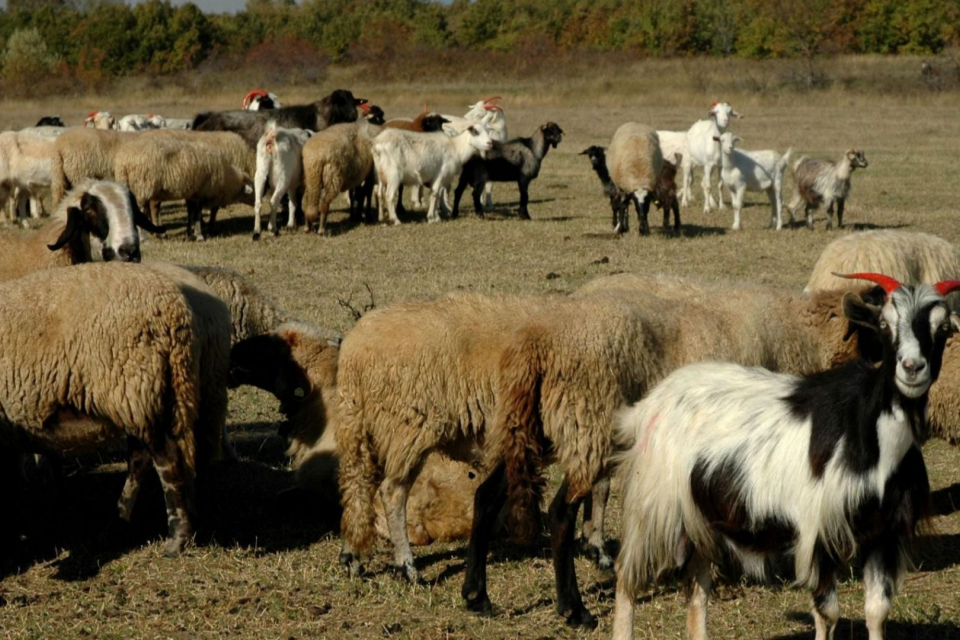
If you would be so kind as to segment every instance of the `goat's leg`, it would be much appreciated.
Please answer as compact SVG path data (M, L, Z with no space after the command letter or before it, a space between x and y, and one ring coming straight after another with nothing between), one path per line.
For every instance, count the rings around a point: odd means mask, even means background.
M174 440L168 438L162 451L153 452L153 461L162 485L167 513L169 537L164 549L164 554L170 556L179 554L193 535L193 477L183 452Z
M584 515L582 529L581 549L594 561L598 569L605 571L613 567L612 557L606 552L604 541L604 524L605 510L609 498L610 484L610 477L605 477L596 482L591 493L584 500Z
M692 163L689 159L689 154L684 154L684 158L681 162L682 173L681 192L680 204L684 207L689 206L690 200L692 195L693 171Z
M488 211L493 209L494 205L492 194L493 185L492 182L487 182L484 187L484 210Z
M292 190L286 190L276 189L271 197L267 202L269 209L270 219L268 225L268 231L272 232L275 237L279 235L278 211L281 207L284 194L288 196L288 227L290 227L289 222L291 219L295 222L299 208L299 203Z
M427 217L427 222L430 223L440 222L441 220L439 213L440 207L440 200L443 196L442 182L439 179L430 186L431 191L429 201Z
M460 205L463 194L467 186L467 182L465 172L462 172L454 192L454 196L453 209L451 215L452 218L458 218ZM482 211L477 211L477 214L482 218Z
M899 546L893 537L885 537L867 553L863 573L863 578L865 597L865 617L869 640L883 640L885 622L892 607L892 599L897 590L899 575L902 569L903 563Z
M406 510L409 491L409 483L401 482L391 478L385 478L380 486L380 495L384 508L389 532L394 548L394 566L410 583L417 583L420 577L415 566L407 531L407 525Z
M381 206L385 204L386 211L388 215L389 222L394 225L399 225L400 221L397 215L398 197L398 192L401 185L394 183L386 183L385 186L381 187L383 196ZM382 215L380 221L384 221ZM385 184L381 181L381 185Z
M118 504L119 517L126 522L130 523L134 506L138 496L145 471L150 466L151 456L141 443L132 438L128 438L128 458L127 463L128 469L125 482Z
M772 186L767 192L771 207L771 219L769 228L779 230L782 226L779 212L777 195L775 190Z
M814 229L813 213L816 208L808 203L805 207L806 218L806 222L807 226L810 230Z
M529 220L531 219L528 212L528 206L529 196L528 192L529 186L529 181L525 180L518 181L518 183L520 198L519 213L520 219Z
M473 185L471 189L475 213L476 217L484 218L484 210L482 205L481 196L483 188L483 184Z
M556 608L558 614L565 618L568 625L577 626L596 627L596 618L583 605L577 582L574 559L574 551L576 518L582 497L575 495L571 496L568 483L564 480L550 506L550 518L551 540L557 597Z
M488 616L492 611L492 606L487 593L486 584L486 567L489 545L498 515L505 503L507 486L505 472L505 463L500 462L494 469L488 478L477 487L474 499L474 515L470 540L467 553L465 577L461 592L468 610Z
M686 567L686 577L688 601L687 622L687 631L689 640L708 640L709 636L707 630L707 606L712 585L712 571L710 561L704 557L695 549Z
M813 614L816 632L815 640L833 640L836 626L839 619L840 612L835 574L835 568L827 562L822 562L818 584L813 593Z
M724 184L722 178L720 169L718 171L717 194L717 207L719 211L725 209L725 205L723 197L723 192ZM728 188L728 194L729 192L732 201L733 194Z
M703 211L706 215L712 208L716 206L711 192L712 188L712 176L714 165L712 164L706 164L703 168L704 173L701 182L704 198L704 206Z
M681 228L680 214L678 201L676 195L671 196L670 205L673 211L674 223L674 231L679 232Z
M842 229L843 225L843 215L845 202L845 198L837 198L836 202L837 214L837 227Z

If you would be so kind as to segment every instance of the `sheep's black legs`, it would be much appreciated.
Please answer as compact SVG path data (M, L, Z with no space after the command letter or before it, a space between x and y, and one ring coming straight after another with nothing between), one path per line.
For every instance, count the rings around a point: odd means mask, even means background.
M671 197L670 205L673 211L674 223L674 227L675 231L679 232L681 227L680 216L679 204L678 200L676 196Z
M845 198L837 198L836 204L837 210L837 224L838 228L843 228L843 215L845 202Z
M869 640L882 640L884 625L892 606L892 599L895 593L899 573L901 566L900 549L894 536L885 536L873 547L866 551L863 578L865 597L865 617Z
M531 219L528 212L528 201L529 197L528 194L529 182L527 181L521 180L518 184L520 196L519 215L521 219L527 220Z
M488 477L476 490L474 502L474 518L467 556L466 573L461 593L469 610L483 614L488 614L493 610L486 589L486 563L490 540L497 517L506 499L506 489L505 462L500 462Z
M650 233L648 218L649 210L651 201L651 197L648 195L644 198L642 202L634 194L633 199L637 212L638 218L638 222L640 226L639 231L640 235L649 235Z
M583 605L577 582L574 560L575 524L578 511L582 498L571 501L567 500L568 484L564 481L551 504L550 511L551 542L552 546L557 596L556 611L565 618L568 625L595 627L596 619Z

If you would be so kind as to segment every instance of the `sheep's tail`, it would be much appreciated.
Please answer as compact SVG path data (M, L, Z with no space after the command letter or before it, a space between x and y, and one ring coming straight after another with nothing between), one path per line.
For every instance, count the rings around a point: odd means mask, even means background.
M169 422L170 436L182 454L183 468L189 480L196 475L197 457L196 429L205 425L198 425L200 404L199 391L201 383L200 364L195 355L199 352L198 337L192 328L192 323L188 321L171 332L171 346L169 358L169 382L166 405L170 410Z
M273 155L276 153L277 149L276 139L277 133L277 121L272 119L267 122L264 136L266 153Z
M374 444L361 424L360 415L361 410L355 400L344 397L339 422L336 426L337 449L339 456L339 481L342 509L341 532L346 546L359 556L366 553L375 543L375 509L374 502L382 474L376 460Z
M56 207L63 198L70 186L65 174L63 158L61 150L56 150L53 156L51 168L52 172L51 193L53 207Z
M542 443L544 439L542 419L540 414L541 384L539 348L536 339L524 339L505 351L500 364L500 392L494 438L500 437L499 447L495 449L505 462L507 481L508 524L513 538L518 541L528 543L536 539L541 529L540 512L544 484L541 471L543 463Z
M689 511L692 500L682 467L675 458L677 452L664 451L656 444L655 431L665 429L658 412L645 400L625 410L616 417L615 439L623 450L615 456L614 465L620 475L623 508L621 546L616 564L617 570L618 591L622 590L633 600L638 592L651 584L665 571L682 566L689 552L689 536L685 511Z

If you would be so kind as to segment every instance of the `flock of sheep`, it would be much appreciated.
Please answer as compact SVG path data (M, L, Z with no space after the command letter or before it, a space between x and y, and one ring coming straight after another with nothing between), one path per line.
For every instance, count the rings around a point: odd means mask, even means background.
M323 227L331 199L346 191L360 216L378 190L382 217L396 221L401 187L431 189L429 219L436 219L447 191L454 189L454 210L468 185L480 213L484 189L493 181L518 181L522 195L564 133L556 123L543 124L533 136L494 145L491 132L503 113L492 100L480 101L463 122L427 112L395 128L377 123L376 108L341 90L308 107L199 114L191 131L122 132L78 127L52 138L54 215L41 229L0 232L0 452L8 482L19 483L24 454L65 455L127 439L128 472L118 503L120 517L130 519L144 473L153 465L162 483L169 529L168 554L181 553L194 531L193 484L211 464L234 455L225 433L229 386L254 385L275 395L288 422L285 432L299 485L341 503L342 564L359 575L379 535L391 541L395 566L411 582L420 578L410 545L470 536L462 597L473 612L490 613L486 563L491 539L501 527L516 539L531 541L541 530L544 467L559 464L564 479L545 516L552 542L557 612L574 626L597 623L582 602L574 565L577 515L583 505L582 546L602 570L615 567L603 536L611 480L618 478L623 492L622 546L617 563L616 639L633 637L635 597L641 589L676 572L690 585L689 635L705 639L711 566L729 552L750 572L762 573L770 554L792 553L798 582L812 590L818 640L832 637L839 613L834 573L859 554L865 559L866 617L871 639L881 638L892 595L903 579L905 548L928 513L929 487L920 447L929 435L960 441L960 342L947 339L957 328L957 298L960 252L940 237L895 230L846 235L825 247L805 291L630 274L598 278L568 296L450 294L431 301L398 303L366 313L346 336L290 319L237 273L214 267L180 267L141 259L139 230L162 231L155 202L184 198L198 237L201 207L223 207L243 190L234 177L251 168L258 174L256 234L260 232L260 179L290 195L290 224L296 224L294 191L304 182L304 218ZM711 172L717 161L738 211L744 188L770 189L776 223L786 157L768 151L737 155L726 126L735 111L720 102L679 141L636 122L620 126L608 148L586 150L613 204L614 225L626 230L626 205L635 202L643 230L671 142L681 148L685 199L702 127L720 159L703 165L705 206L710 206ZM862 153L851 150L839 164L803 160L797 168L800 202L835 205L839 223L853 168L867 165ZM312 119L314 135L293 131L287 118ZM202 180L189 183L185 167L209 167ZM280 196L272 195L270 229L276 232ZM415 130L463 124L456 135ZM877 284L867 287L832 276L836 271ZM753 182L770 165L781 178ZM301 158L297 177L287 160Z

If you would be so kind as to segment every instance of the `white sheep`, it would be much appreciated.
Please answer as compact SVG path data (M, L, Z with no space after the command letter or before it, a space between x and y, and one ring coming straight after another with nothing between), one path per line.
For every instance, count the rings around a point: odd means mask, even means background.
M834 206L836 206L838 227L842 227L842 220L846 198L849 194L851 186L850 179L855 168L866 168L868 163L862 150L850 148L838 163L803 156L795 162L793 169L797 189L788 207L792 223L800 203L804 203L808 228L813 228L813 211L823 204L827 207L827 229L832 228Z
M735 144L743 139L729 132L725 132L714 139L720 144L721 154L721 181L732 195L734 218L732 229L737 230L741 229L741 215L745 191L763 191L767 193L771 206L771 218L770 227L778 230L782 229L782 197L783 177L793 149L789 148L782 156L774 150L748 151L736 149Z
M121 514L125 509L125 499L150 461L159 473L166 503L170 537L164 550L169 554L179 553L193 534L193 483L197 462L197 425L201 392L199 343L195 333L195 317L178 284L142 265L99 263L40 271L0 285L0 350L4 355L4 366L0 368L0 427L5 443L15 442L19 451L57 454L78 451L125 437L135 445L131 458L131 475L121 501Z
M313 133L303 129L278 128L275 121L270 121L267 125L265 134L257 143L256 171L254 179L254 223L253 240L259 239L261 231L261 213L265 204L270 217L268 228L275 235L280 234L277 222L277 211L285 194L289 197L289 215L287 227L291 229L295 226L303 182L303 169L302 148ZM270 194L266 193L269 186Z
M708 113L708 119L696 121L687 132L686 147L682 160L683 174L683 184L681 192L681 204L684 208L689 205L692 194L693 168L698 165L704 168L702 183L704 198L704 214L715 206L723 209L722 185L719 179L717 184L718 202L714 201L711 193L713 169L720 165L720 150L715 138L727 130L731 117L741 118L742 116L732 108L730 104L725 102L712 103Z
M491 149L493 144L485 124L472 125L453 138L443 133L420 133L395 129L384 130L373 142L372 153L381 190L380 206L380 220L384 221L387 216L392 224L397 225L400 221L396 214L398 192L400 185L427 186L431 189L430 201L427 218L428 222L440 222L439 203L444 191L452 187L464 164L473 157Z

